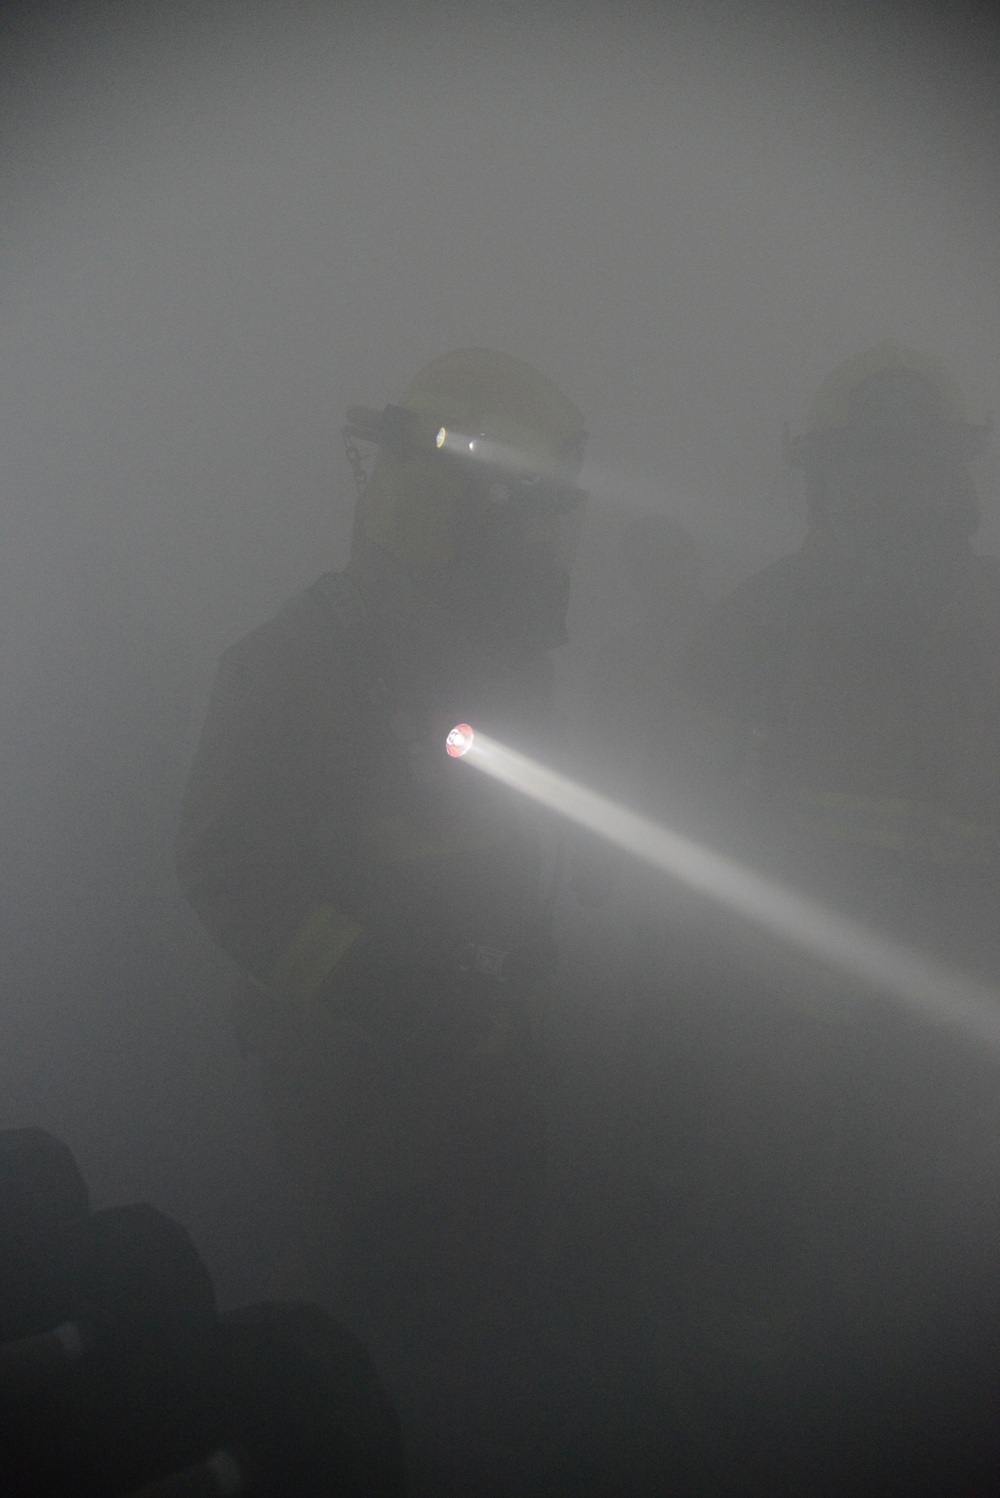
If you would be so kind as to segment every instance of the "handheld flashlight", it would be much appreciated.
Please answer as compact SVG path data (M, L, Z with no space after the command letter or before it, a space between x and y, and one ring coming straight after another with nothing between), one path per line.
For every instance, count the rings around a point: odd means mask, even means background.
M461 723L452 728L448 734L445 743L446 751L449 756L456 758L463 757L472 747L474 736L471 726L465 723Z

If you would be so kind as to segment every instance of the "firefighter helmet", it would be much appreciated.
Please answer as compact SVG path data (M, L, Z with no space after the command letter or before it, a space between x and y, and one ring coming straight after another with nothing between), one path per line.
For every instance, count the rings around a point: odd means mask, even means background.
M473 348L443 354L420 370L398 403L378 411L354 406L348 413L347 435L378 443L378 456L361 501L356 533L403 561L421 568L440 568L453 559L460 539L462 511L471 487L487 492L521 495L535 506L571 509L585 497L576 486L587 431L580 412L545 376L523 361L493 350Z
M376 412L353 407L344 436L376 442L379 454L360 500L355 529L355 550L373 547L395 559L415 580L440 588L500 650L546 648L564 642L570 568L585 494L577 483L586 435L582 415L554 384L530 365L500 352L473 348L441 355L422 369L397 404Z
M812 404L806 432L789 443L789 457L792 464L813 472L831 468L860 452L934 451L962 462L982 454L988 444L989 426L969 422L962 390L941 360L888 339L842 362L823 382Z

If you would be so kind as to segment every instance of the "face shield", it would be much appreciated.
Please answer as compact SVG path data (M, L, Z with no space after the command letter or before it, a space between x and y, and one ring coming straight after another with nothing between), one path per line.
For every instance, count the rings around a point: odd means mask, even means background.
M911 532L918 532L931 547L938 539L956 531L968 534L967 516L974 487L966 466L934 448L897 451L864 449L831 466L825 476L826 507L831 526L841 532L850 531L876 544L881 540L886 544Z
M501 655L551 648L565 642L570 575L587 495L575 482L585 437L582 432L556 450L540 435L527 431L520 440L502 440L479 429L461 430L405 407L389 406L379 413L353 408L347 433L377 442L393 462L399 515L422 515L425 524L433 515L436 561L427 566L427 585L442 590L450 612L461 619L461 627L482 637Z
M500 652L550 649L565 642L571 570L579 539L586 493L570 483L529 471L523 464L513 469L492 461L455 455L442 460L459 466L463 481L463 498L454 511L455 554L448 568L450 584L467 599L467 615L475 628Z

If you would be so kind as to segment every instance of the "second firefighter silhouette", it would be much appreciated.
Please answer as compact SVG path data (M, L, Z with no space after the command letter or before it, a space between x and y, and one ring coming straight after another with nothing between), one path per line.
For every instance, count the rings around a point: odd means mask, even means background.
M942 363L929 356L886 341L850 359L825 381L813 404L808 431L790 445L790 458L805 474L810 526L802 548L745 582L702 628L686 654L684 683L716 721L721 775L756 816L756 830L792 858L835 880L838 897L859 900L861 913L872 917L871 894L882 890L893 907L902 886L980 886L995 879L1000 800L996 739L1000 718L996 669L1000 653L1000 574L996 561L972 549L980 509L968 465L985 447L989 431L966 420L961 394Z
M543 1167L539 1010L552 963L539 894L541 855L532 818L514 796L445 754L446 732L463 719L522 746L544 743L552 698L549 650L563 641L570 559L584 495L576 486L585 434L581 415L550 381L525 363L495 352L473 348L441 356L424 368L395 407L349 412L348 440L376 442L378 455L359 505L351 558L343 572L327 574L224 655L184 802L177 857L182 887L206 926L247 977L236 1020L258 1056L278 1135L304 1175L310 1210L315 1288L372 1333L371 1318L426 1293L435 1273L446 1277L449 1296L482 1293L527 1229Z

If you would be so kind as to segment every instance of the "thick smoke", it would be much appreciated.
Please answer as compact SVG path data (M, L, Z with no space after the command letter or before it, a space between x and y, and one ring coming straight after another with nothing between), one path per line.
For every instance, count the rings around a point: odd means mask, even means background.
M702 550L708 595L797 543L803 521L782 463L782 425L801 430L812 390L834 364L887 336L939 353L966 387L973 420L1000 408L997 26L986 7L767 3L270 6L227 4L80 6L9 26L3 69L3 411L0 589L3 649L0 1079L4 1124L43 1124L77 1150L98 1201L147 1197L188 1222L229 1300L276 1286L285 1188L258 1109L252 1068L237 1055L222 1014L228 971L177 895L169 856L181 790L219 651L347 552L355 486L338 431L348 404L392 401L426 359L453 346L493 345L538 365L587 413L592 508L579 560L563 679L570 697L584 657L635 621L635 600L617 542L623 520L647 512L683 522ZM988 466L983 548L1000 546Z

